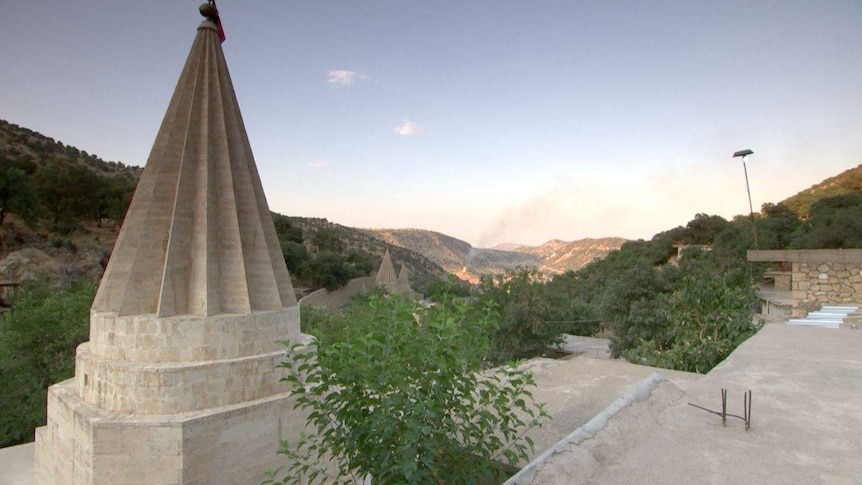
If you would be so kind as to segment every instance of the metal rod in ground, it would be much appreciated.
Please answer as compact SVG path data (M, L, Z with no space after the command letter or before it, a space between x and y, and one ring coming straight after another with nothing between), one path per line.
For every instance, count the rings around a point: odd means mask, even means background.
M745 428L747 432L750 428L751 418L752 391L748 390L744 397L744 406L745 424Z
M727 418L726 410L727 390L723 388L722 387L721 392L722 400L721 398L722 406L722 414L721 412L723 426L726 426L726 416Z

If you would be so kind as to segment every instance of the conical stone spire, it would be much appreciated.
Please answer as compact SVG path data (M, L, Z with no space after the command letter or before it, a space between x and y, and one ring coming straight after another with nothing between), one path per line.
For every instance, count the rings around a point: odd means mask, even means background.
M156 484L160 485L260 483L266 478L264 470L277 468L282 460L274 452L280 440L296 441L306 423L278 367L286 351L279 341L306 342L299 330L299 312L220 45L215 2L200 6L204 16L137 189L90 312L90 341L77 347L75 377L48 388L47 425L36 430L36 484Z
M154 314L161 317L187 315L245 314L256 311L272 311L297 304L261 184L221 46L216 25L209 18L201 24L139 183L92 307L94 312L112 312L120 316Z
M399 288L403 291L408 291L411 289L409 279L409 271L406 264L403 264L400 271L398 275L398 282Z
M300 339L296 300L252 154L219 40L215 6L207 3L200 10L207 18L200 26L134 196L91 309L89 343L79 349L75 375L82 377L81 394L85 401L111 411L144 414L162 414L212 408L260 398L284 391L274 370L284 349L277 341ZM158 364L161 377L153 381L152 391L139 396L140 384L153 369L150 364ZM204 365L222 368L217 378L200 379L195 373ZM247 374L252 364L267 370L255 370L258 380L236 378Z
M305 425L305 415L299 412L278 367L286 352L279 340L307 341L299 330L299 311L243 124L219 40L217 11L213 1L200 6L206 19L200 26L142 175L90 313L90 340L77 347L75 377L48 388L47 425L36 430L36 483L106 485L210 483L214 484L259 483L266 478L264 471L278 467L282 459L274 452L281 440L295 441Z
M378 286L382 286L391 291L396 291L397 283L397 277L391 257L388 249L386 249L378 272L375 278L375 282Z

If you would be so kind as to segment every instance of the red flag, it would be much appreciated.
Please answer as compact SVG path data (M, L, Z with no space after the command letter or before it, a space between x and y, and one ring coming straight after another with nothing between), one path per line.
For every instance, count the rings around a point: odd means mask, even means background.
M222 24L220 20L220 17L216 16L216 22L218 31L218 35L220 40L220 42L224 42L226 38Z

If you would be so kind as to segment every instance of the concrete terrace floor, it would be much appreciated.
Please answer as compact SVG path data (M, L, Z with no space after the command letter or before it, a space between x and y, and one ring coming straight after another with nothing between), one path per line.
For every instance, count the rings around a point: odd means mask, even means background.
M34 481L34 462L35 450L33 442L27 444L4 448L0 449L0 485L33 485Z
M551 418L543 423L543 427L530 431L529 436L536 442L532 460L564 438L574 430L584 425L642 380L657 372L662 373L684 387L704 377L703 375L630 364L621 361L587 357L592 353L587 352L582 356L564 360L542 359L533 359L523 364L521 368L528 368L533 372L536 388L531 390L536 402L543 402Z
M830 329L771 324L744 343L726 360L701 379L681 385L672 376L657 385L647 397L624 406L589 433L582 433L577 445L557 444L556 453L528 467L513 483L542 485L587 483L595 484L644 483L652 484L733 483L862 483L862 332L856 330ZM746 433L742 420L729 418L726 428L722 426L720 417L689 406L689 402L720 411L720 388L728 388L728 413L743 415L743 392L752 390L752 429Z

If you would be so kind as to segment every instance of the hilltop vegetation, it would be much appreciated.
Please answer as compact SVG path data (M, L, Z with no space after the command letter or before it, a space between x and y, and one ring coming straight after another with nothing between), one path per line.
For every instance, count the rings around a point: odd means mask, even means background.
M853 193L858 194L862 194L862 164L840 174L826 179L821 182L786 199L780 203L795 212L797 216L803 219L807 218L810 214L811 208L814 203L821 199Z
M97 157L22 127L0 120L0 225L10 213L29 223L43 222L46 230L64 235L81 228L87 223L120 225L140 174L140 168L127 166L117 162L106 162Z
M413 288L421 293L427 292L435 281L446 277L446 272L441 267L422 255L404 248L392 245L373 237L364 231L336 224L320 218L290 217L273 213L276 229L289 271L298 284L305 284L312 288L324 287L332 290L344 285L352 278L370 275L379 268L385 251L389 250L394 263L399 272L403 266L407 268Z

